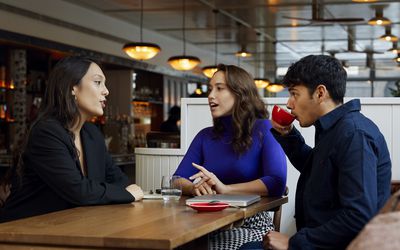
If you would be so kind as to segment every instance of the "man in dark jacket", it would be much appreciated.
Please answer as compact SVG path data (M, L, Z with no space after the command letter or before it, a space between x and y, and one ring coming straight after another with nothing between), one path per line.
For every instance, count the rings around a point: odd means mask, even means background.
M346 85L346 73L339 61L331 57L321 55L317 56L311 55L302 59L291 66L284 78L284 84L288 86L290 95L287 106L298 121L301 127L315 126L315 144L314 149L307 145L299 132L293 125L283 126L273 121L271 130L275 138L281 145L292 164L300 173L296 191L295 210L297 233L290 237L277 232L271 232L265 236L263 244L265 249L344 249L363 227L378 211L389 197L390 193L391 169L391 162L387 146L384 137L373 122L360 113L360 101L355 99L343 104Z

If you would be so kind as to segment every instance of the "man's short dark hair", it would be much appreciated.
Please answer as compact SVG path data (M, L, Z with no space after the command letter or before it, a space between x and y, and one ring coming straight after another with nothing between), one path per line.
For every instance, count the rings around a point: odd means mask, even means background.
M347 74L339 60L333 57L324 55L310 55L301 59L297 62L291 65L283 79L283 84L288 87L292 87L298 85L304 85L309 91L310 95L315 91L318 85L324 85L328 91L332 99L336 103L343 103L343 98L345 95Z

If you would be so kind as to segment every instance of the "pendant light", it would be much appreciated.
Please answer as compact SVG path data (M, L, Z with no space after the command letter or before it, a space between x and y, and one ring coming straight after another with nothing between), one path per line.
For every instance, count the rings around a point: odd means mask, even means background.
M352 0L352 2L363 3L370 3L378 1L376 0Z
M215 35L215 41L214 46L215 44L215 64L213 65L203 67L202 70L203 74L209 78L211 78L217 70L217 65L218 65L217 61L218 55L218 45L217 41L218 37L218 28L217 19L219 10L215 9L213 11L214 15L215 13L214 17Z
M400 53L398 53L396 58L392 59L398 63L400 63Z
M200 59L194 56L187 56L186 53L186 48L185 27L185 0L182 0L183 15L182 22L183 45L183 55L179 56L174 56L169 58L168 61L172 68L183 71L191 70L195 67L200 63Z
M270 83L270 81L266 78L255 78L254 81L257 87L258 88L263 89L261 88L266 88Z
M278 83L270 83L266 88L269 92L276 93L281 91L285 88L282 84Z
M138 42L128 43L123 46L123 50L132 58L133 58L137 60L147 60L152 58L158 54L161 50L160 46L157 45L152 43L144 43L143 40L143 30L142 32L143 26L143 0L141 0L140 21L140 42Z
M256 87L262 89L268 86L270 82L267 78L257 77L253 79L254 80ZM256 66L256 72L259 72L255 74L258 75L259 75L260 61L261 61L259 57ZM258 40L257 38L256 52L256 56L261 57L261 55L262 54L258 53ZM260 35L260 33L257 33L257 37L261 36Z
M393 42L392 44L392 48L388 49L387 51L391 52L395 54L399 53L400 51L399 47L398 49L398 44L397 42Z
M242 45L240 50L234 54L238 57L240 57L245 58L250 57L253 55L248 51L247 50L245 45Z
M396 42L398 41L398 37L392 34L391 31L391 26L385 26L385 34L380 37L380 39L385 41L392 42Z
M374 6L375 10L375 17L369 20L368 23L369 25L376 26L383 26L390 25L391 23L391 21L387 18L383 16L383 10L384 6L378 5L379 6Z

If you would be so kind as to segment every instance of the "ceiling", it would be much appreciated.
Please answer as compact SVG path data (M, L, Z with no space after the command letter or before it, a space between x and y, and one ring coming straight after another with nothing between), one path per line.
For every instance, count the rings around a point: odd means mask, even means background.
M384 28L379 26L371 26L366 23L375 15L374 6L379 5L384 5L384 16L392 21L392 33L400 37L400 4L399 0L387 1L379 1L375 3L354 3L350 0L325 0L320 7L320 15L324 18L364 18L363 22L348 24L312 22L283 18L289 16L308 18L312 18L312 0L186 0L185 6L186 10L185 23L186 41L204 49L215 51L215 40L218 44L218 55L232 55L243 46L256 56L240 60L265 68L286 67L300 58L309 54L316 54L341 51L347 50L349 33L354 40L355 49L360 51L369 50L380 51L385 53L373 55L376 67L387 68L397 68L393 59L395 55L385 51L392 47L392 43L376 39L384 33ZM182 0L144 0L143 13L143 28L182 40L183 15ZM136 25L140 26L140 0L66 0L74 4L89 8ZM344 52L334 54L338 59L347 60L349 65L360 66L366 66L366 53L353 53ZM216 20L212 9L219 9ZM216 39L215 20L217 24L217 41ZM144 38L146 42L158 43L156 41L148 41ZM167 47L162 49L167 52Z

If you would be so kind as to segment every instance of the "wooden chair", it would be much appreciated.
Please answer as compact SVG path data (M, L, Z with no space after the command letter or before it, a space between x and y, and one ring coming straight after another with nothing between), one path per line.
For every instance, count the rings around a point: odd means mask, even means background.
M4 204L10 193L10 187L12 186L8 185L0 185L0 206L1 208Z
M392 180L391 185L391 194L393 194L397 192L399 189L400 191L400 180Z
M275 231L280 232L281 217L282 213L282 206L280 206L273 210L273 222L275 229ZM289 192L289 190L287 186L284 193L284 196L287 196Z

